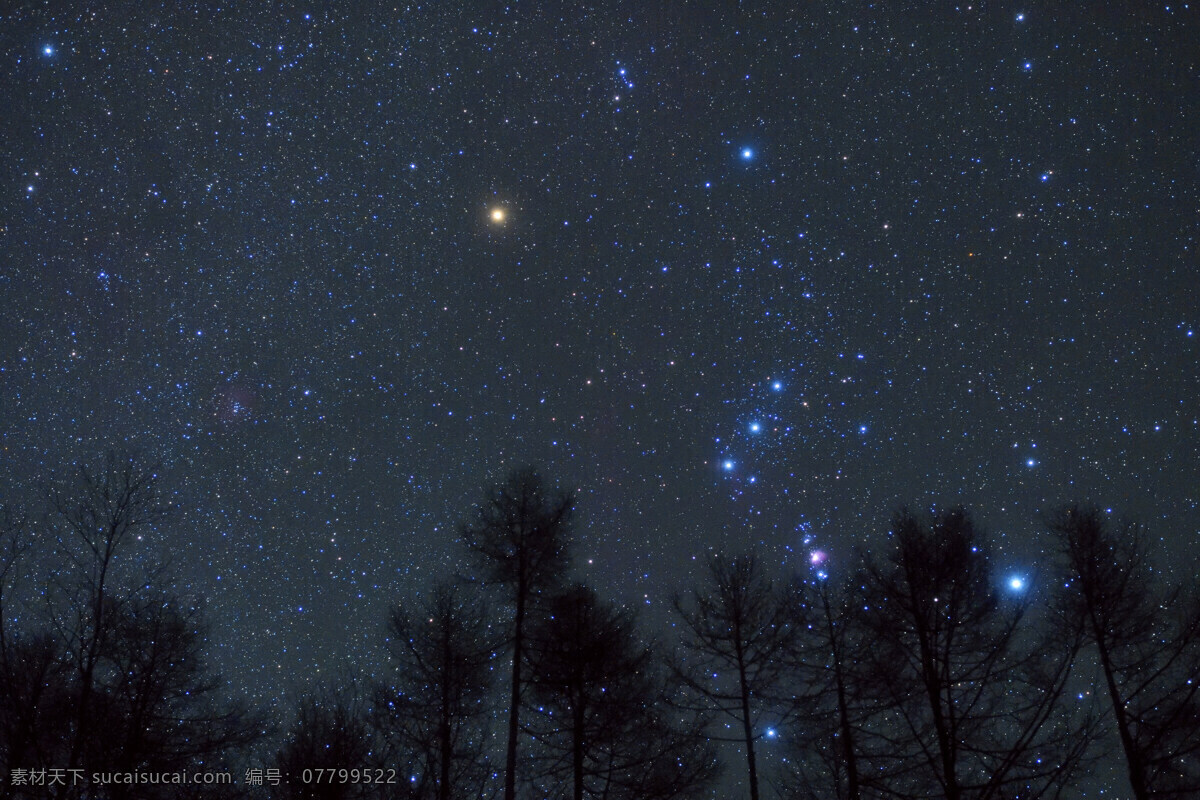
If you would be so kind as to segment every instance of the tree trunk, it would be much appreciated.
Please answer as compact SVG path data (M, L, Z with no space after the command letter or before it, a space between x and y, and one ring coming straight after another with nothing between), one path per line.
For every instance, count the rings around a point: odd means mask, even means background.
M581 702L576 710L572 734L572 747L574 800L583 800L584 780L584 745L583 736L584 716Z
M860 800L859 779L853 733L849 718L846 685L841 647L838 639L827 592L823 591L822 598L826 619L831 651L833 657L839 715L839 724L844 751L847 773L848 795L849 800Z
M741 644L739 636L737 650L743 730L746 746L751 800L759 800L759 795L753 733L750 714L750 695L746 677L746 673Z
M523 644L523 624L525 613L526 589L523 582L518 584L514 625L513 662L511 689L510 711L508 723L508 738L506 752L506 769L504 795L504 800L515 800L515 785L519 723L519 712L521 692L521 667Z
M80 680L81 684L77 702L76 727L68 759L68 769L73 770L79 768L84 749L91 735L89 714L95 679L95 670L100 654L101 639L105 623L104 616L105 586L108 568L112 558L113 542L117 535L116 524L109 523L103 554L98 554L100 560L99 571L92 601L93 624L86 654L80 654L84 659Z
M1148 800L1150 796L1145 777L1145 771L1141 756L1134 743L1125 704L1120 695L1111 663L1107 645L1100 635L1100 630L1096 628L1098 648L1106 683L1108 688L1120 739L1126 756L1129 777L1135 800Z
M938 744L944 791L946 795L946 800L961 800L961 789L957 781L957 766L953 738L948 728L942 700L939 673L932 645L929 640L930 636L922 621L917 619L917 631L920 653L922 673L921 677L930 707Z
M453 657L451 650L451 632L445 626L442 631L443 642L442 655L443 666L439 728L439 747L440 751L438 800L449 800L451 793L450 780L452 753L450 693L453 677L450 667Z

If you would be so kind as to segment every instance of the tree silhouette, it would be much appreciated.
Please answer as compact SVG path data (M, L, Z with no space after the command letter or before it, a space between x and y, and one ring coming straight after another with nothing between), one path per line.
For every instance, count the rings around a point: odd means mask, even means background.
M762 738L777 738L786 749L777 794L799 800L1007 800L1063 797L1110 719L1135 800L1200 796L1200 597L1193 586L1171 588L1155 565L1143 528L1116 524L1095 508L1066 506L1045 520L1060 545L1053 587L1042 592L1034 579L1017 588L997 581L987 540L965 510L895 514L886 546L834 580L825 568L783 584L753 554L710 558L706 582L673 599L680 640L671 659L640 628L635 613L578 584L564 588L574 498L546 486L535 471L522 468L491 489L459 530L476 571L393 606L387 620L388 672L364 684L330 685L295 703L293 724L272 759L285 780L266 789L275 798L452 800L521 795L619 800L681 800L710 793L719 770L715 743L726 740L745 748L745 772L751 800L763 793ZM137 461L113 456L54 486L44 513L27 515L0 503L0 775L20 769L127 773L222 769L265 736L266 722L226 696L203 656L208 629L202 600L174 593L153 547L165 517L154 472ZM13 798L211 797L215 788L116 783L96 788L70 782L65 786L7 786ZM490 726L502 707L508 709L503 780ZM1085 703L1065 702L1066 686L1091 678L1104 687ZM352 779L339 771L396 769L397 784ZM503 602L500 624L481 600L488 588ZM494 679L503 654L513 657L509 684ZM1079 663L1094 663L1095 674L1080 675Z
M7 504L0 511L0 769L8 776L13 768L47 765L68 750L69 732L61 722L70 715L69 681L65 661L55 638L47 628L32 629L28 624L18 627L15 620L28 619L35 612L23 598L34 593L17 584L16 577L28 566L22 563L31 549L26 516ZM10 598L17 597L15 606Z
M1182 797L1200 793L1200 628L1200 602L1178 590L1163 593L1158 588L1143 528L1129 523L1114 531L1105 514L1094 508L1075 505L1061 509L1049 517L1049 527L1058 536L1062 555L1057 600L1069 630L1081 630L1095 651L1135 799Z
M103 736L97 736L93 760L119 772L148 771L168 772L218 759L224 754L254 742L261 735L262 723L239 703L224 700L220 694L221 679L209 671L202 654L207 628L200 606L184 603L164 591L139 596L114 613L114 633L104 655L103 679L98 682ZM148 795L139 787L112 787L113 798Z
M386 780L388 770L395 768L374 758L376 741L371 723L371 714L355 681L348 681L341 688L325 686L299 701L295 718L284 743L275 755L274 764L280 773L281 782L271 787L271 796L279 800L347 800L387 796L394 787L401 797L409 797L407 776L400 776L396 785L373 781L355 781L338 775L338 771L363 767L374 776L382 767L382 777Z
M567 546L575 500L571 494L547 489L538 473L530 467L511 472L505 481L491 489L476 510L473 519L460 527L461 539L481 568L485 582L502 587L512 614L509 624L512 658L505 768L504 800L514 800L515 792L521 701L523 687L522 668L525 658L526 621L532 604L539 593L560 583L568 561Z
M824 570L793 583L792 612L797 634L788 662L798 693L794 700L796 721L789 736L788 774L784 782L788 796L811 799L859 800L863 797L864 763L869 743L886 752L889 744L879 741L869 724L879 705L859 665L870 642L855 609L852 574L837 586Z
M215 766L228 754L247 745L261 735L261 721L222 697L220 680L210 673L203 658L205 626L201 607L167 592L157 570L143 571L133 553L137 542L161 516L153 473L133 460L110 455L99 470L82 469L77 487L59 485L52 493L44 527L52 535L14 546L15 526L7 525L0 571L0 730L0 751L6 768L76 770L91 772L177 771L202 762ZM6 599L16 558L29 557L19 572L37 576L41 564L51 564L51 577L25 596L38 599L10 609ZM33 789L43 796L78 797L86 787L73 779L64 784ZM114 799L133 796L134 786L113 784L105 793ZM137 786L138 797L167 796L167 786Z
M207 628L200 608L161 591L140 593L109 613L113 626L98 669L92 716L93 729L102 731L87 748L89 763L115 772L173 772L207 762L214 768L222 755L252 743L261 735L262 724L240 704L223 700L220 694L221 679L209 672L202 653ZM116 799L159 795L140 786L112 785L109 796Z
M576 800L596 795L595 785L584 786L605 773L614 741L636 723L637 712L650 690L648 669L650 654L637 640L632 615L603 604L589 587L575 586L549 600L546 617L534 624L529 636L529 699L542 716L531 721L528 726L547 754L542 772L548 777L569 776L570 795Z
M714 745L703 738L709 722L705 717L675 710L677 704L672 702L680 687L677 681L664 669L655 691L645 703L640 725L616 743L607 776L604 797L628 800L680 800L699 796L715 783L721 772L719 759Z
M1073 725L1059 704L1078 649L1078 638L1026 642L1024 621L1031 599L1001 598L992 570L987 545L964 509L938 512L928 523L906 510L896 514L890 534L894 548L885 562L873 561L865 572L863 590L863 619L871 637L870 680L890 699L889 717L880 732L891 737L895 747L886 793L896 797L983 798L1038 797L1055 790L1077 764L1090 740L1086 721Z
M639 639L634 614L601 601L590 588L576 585L550 599L546 614L530 631L529 701L536 709L527 727L540 746L540 776L549 786L570 785L569 796L577 800L587 797L655 800L676 797L702 787L713 776L716 762L710 749L694 747L693 732L679 728L655 707L665 689L664 674L651 649Z
M674 604L683 625L684 660L676 664L676 673L704 707L734 720L742 734L733 740L745 747L751 800L759 799L759 777L754 744L765 734L759 718L770 711L778 715L771 727L778 727L783 721L780 692L785 678L785 657L793 645L795 633L785 594L768 578L754 553L728 558L718 555L709 560L709 581L704 590L694 590L688 603L677 595Z
M464 589L439 583L427 598L392 607L389 615L387 648L391 657L390 676L376 690L379 721L386 738L395 742L404 763L414 763L414 797L442 799L487 797L484 786L492 772L486 762L487 719L491 710L490 695L494 649L486 610L478 600L468 597Z
M118 574L118 555L143 530L164 517L165 510L159 503L155 473L132 458L119 458L110 451L100 469L79 468L79 482L68 490L56 485L51 494L52 513L50 519L64 559L71 565L70 582L58 582L64 607L52 619L73 676L73 729L66 761L69 770L80 767L87 747L94 739L93 722L103 716L98 706L98 674L127 602L131 602L138 588L120 580L130 576Z

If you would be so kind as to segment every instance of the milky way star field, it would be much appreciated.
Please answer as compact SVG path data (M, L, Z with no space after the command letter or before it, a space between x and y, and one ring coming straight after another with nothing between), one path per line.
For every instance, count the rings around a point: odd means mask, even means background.
M176 591L205 599L210 661L263 701L347 669L371 670L389 603L464 569L458 528L486 487L517 466L535 464L550 483L578 492L573 574L653 620L669 619L672 594L698 578L709 553L756 548L776 564L834 574L857 551L878 547L897 508L966 505L987 531L1007 585L1021 591L1051 551L1042 516L1065 502L1089 502L1142 523L1183 577L1193 573L1200 530L1199 60L1197 10L1187 4L1118 8L868 3L644 4L536 4L50 4L11 6L0 21L0 246L0 491L33 506L45 481L114 450L156 464L168 511L132 558L168 556Z

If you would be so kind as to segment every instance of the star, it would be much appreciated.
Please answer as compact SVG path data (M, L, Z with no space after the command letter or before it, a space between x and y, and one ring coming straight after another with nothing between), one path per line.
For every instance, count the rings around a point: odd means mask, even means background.
M1041 513L1091 498L1114 529L1150 512L1161 561L1185 565L1200 521L1189 451L1200 428L1192 388L1200 325L1185 277L1195 252L1186 186L1169 173L1197 106L1173 19L1115 40L1106 26L1070 26L1017 4L946 27L938 8L908 10L893 46L876 46L887 9L776 48L761 25L704 25L702 48L687 29L622 40L605 22L562 34L559 18L518 9L469 21L405 14L398 39L337 5L254 20L198 14L131 26L118 15L44 16L10 42L12 143L6 228L23 245L6 251L4 317L17 327L1 369L7 397L0 492L41 507L38 468L72 477L74 461L133 450L163 459L163 497L184 524L159 526L129 559L175 555L178 594L213 594L209 623L234 637L210 654L228 680L268 707L344 657L368 680L389 661L376 633L396 603L453 574L463 554L453 532L514 466L533 464L546 482L577 494L589 521L574 536L577 562L605 544L595 588L605 602L625 600L643 582L659 596L703 586L705 551L761 549L763 559L818 588L851 579L845 553L887 556L891 515L952 497L999 537L987 589L1010 606L1043 601L1061 581L1046 571ZM768 747L790 736L761 717L749 733ZM921 62L934 52L937 69L896 69L897 50ZM231 54L218 40L242 26L250 40ZM1050 80L1061 65L1084 65L1079 83ZM41 635L43 614L11 623L20 634ZM220 101L180 105L188 86ZM41 552L27 562L31 587L41 583ZM1156 591L1183 579L1166 571L1151 576ZM164 309L164 324L147 328L145 309ZM599 5L597 19L621 19L617 4ZM1153 308L1126 308L1131 295L1154 299ZM139 98L133 136L125 95ZM852 78L835 54L853 52ZM980 69L978 42L995 43ZM1134 81L1147 63L1156 79Z

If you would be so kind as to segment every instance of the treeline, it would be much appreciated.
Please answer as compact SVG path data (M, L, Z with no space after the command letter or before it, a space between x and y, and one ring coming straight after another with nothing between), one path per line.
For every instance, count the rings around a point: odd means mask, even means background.
M821 560L792 573L752 552L713 555L700 584L676 595L671 625L654 636L632 610L569 578L575 500L526 468L490 488L459 528L463 571L394 604L380 627L387 668L369 677L324 687L303 699L277 724L227 694L203 661L204 623L202 605L171 590L168 576L133 557L141 532L161 517L153 473L112 457L68 489L51 491L48 511L34 521L6 508L0 566L0 768L8 797L171 797L245 794L281 798L688 798L723 796L805 798L943 798L963 800L1066 797L1102 763L1120 765L1135 799L1200 797L1200 602L1193 586L1172 588L1154 565L1144 530L1091 507L1065 506L1043 520L1056 553L1031 576L998 576L986 537L965 509L895 513L885 548L827 572ZM234 770L238 785L222 787L110 787L13 785L13 770L117 771ZM36 573L36 596L11 590ZM53 573L38 573L39 552L53 555ZM255 765L262 786L247 786L247 765Z
M82 469L75 477L51 482L45 507L30 515L7 503L0 510L0 768L0 786L4 797L94 798L203 797L209 787L177 786L168 792L128 784L100 788L87 783L91 774L231 769L234 758L264 735L266 721L224 693L221 680L207 667L203 655L207 629L202 601L174 590L167 566L142 559L141 540L165 515L154 473L135 462L110 455L97 469Z

